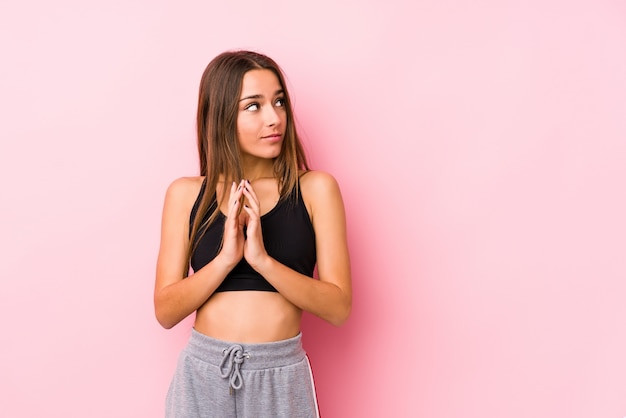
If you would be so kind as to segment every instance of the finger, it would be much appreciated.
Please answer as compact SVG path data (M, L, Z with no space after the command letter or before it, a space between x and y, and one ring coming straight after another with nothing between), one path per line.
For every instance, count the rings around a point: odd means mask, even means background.
M243 210L246 214L246 225L248 229L249 234L254 233L252 232L256 230L256 228L260 223L260 218L257 212L247 205L243 205Z
M243 227L244 226L246 226L250 217L244 210L242 210L239 214L237 218L238 220L238 224ZM244 208L242 209L245 209L245 205L244 204Z
M247 198L248 202L253 209L260 213L260 203L254 192L254 191L249 188L250 186L246 187L244 187L243 192L244 196Z
M246 211L250 213L255 217L260 218L260 206L257 201L256 203L250 196L246 196L248 197L248 202L244 202L243 209L249 208L249 211Z
M243 206L243 210L249 215L247 216L257 218L259 217L258 214L253 208L246 204L244 204Z
M243 193L243 190L242 190L244 186L243 181L241 181L238 186L234 181L231 186L231 190L229 198L229 199L231 206L235 199L240 199Z
M227 218L233 218L240 213L241 209L240 208L241 203L243 194L243 185L241 182L238 187L234 181L231 186L231 192L229 198L229 204L227 214Z
M239 200L235 200L231 202L230 201L228 211L226 215L225 226L225 228L232 228L237 226L237 217L239 210L240 203Z
M229 201L229 205L227 214L227 218L226 222L233 221L236 225L236 221L241 211L242 199L243 191L243 187L238 187L240 188L235 189Z
M245 180L244 187L244 192L247 191L249 196L252 196L253 200L255 200L257 204L259 203L259 199L258 199L253 187L252 188L252 184L247 180Z

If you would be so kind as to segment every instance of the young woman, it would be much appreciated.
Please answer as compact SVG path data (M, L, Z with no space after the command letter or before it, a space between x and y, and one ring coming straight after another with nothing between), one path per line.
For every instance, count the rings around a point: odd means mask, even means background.
M318 171L310 171L296 129L289 97L281 69L270 57L249 51L224 52L211 61L203 74L200 86L197 120L200 177L178 178L168 188L165 199L154 297L156 317L163 327L170 328L195 311L195 324L188 344L181 354L167 397L166 417L319 417L310 365L301 344L301 311L307 311L335 325L345 322L351 310L351 281L344 209L339 187L331 175ZM318 279L311 278L317 264Z

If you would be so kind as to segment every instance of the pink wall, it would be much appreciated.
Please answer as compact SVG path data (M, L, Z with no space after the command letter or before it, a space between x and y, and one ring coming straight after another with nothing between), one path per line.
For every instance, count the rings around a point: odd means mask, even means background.
M308 316L305 321L305 344L313 362L324 417L510 417L621 417L626 415L626 202L624 181L626 176L626 5L616 1L371 1L261 2L69 1L0 2L0 185L1 192L0 275L0 417L158 417L178 352L189 333L190 320L167 332L158 326L152 312L152 289L162 201L167 184L176 177L198 173L194 145L194 117L197 85L204 66L221 50L238 47L258 49L276 58L287 72L313 165L335 174L342 186L348 212L355 292L353 317L339 330Z

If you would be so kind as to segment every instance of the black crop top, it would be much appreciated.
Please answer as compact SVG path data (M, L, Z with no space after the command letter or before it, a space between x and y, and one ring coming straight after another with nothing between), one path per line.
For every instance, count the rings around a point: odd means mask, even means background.
M267 213L261 216L261 222L264 245L268 254L279 262L306 276L312 277L316 261L315 233L300 192L298 187L289 198L279 200L276 206ZM214 259L219 252L222 240L224 224L226 217L223 213L219 212L216 218L204 234L205 226L200 229L198 236L201 236L191 258L191 267L196 272ZM224 279L215 292L244 290L277 291L272 285L249 265L243 258ZM204 193L204 182L190 214L190 231L196 215L199 203ZM213 209L216 204L215 194L208 208ZM204 219L208 219L208 212Z

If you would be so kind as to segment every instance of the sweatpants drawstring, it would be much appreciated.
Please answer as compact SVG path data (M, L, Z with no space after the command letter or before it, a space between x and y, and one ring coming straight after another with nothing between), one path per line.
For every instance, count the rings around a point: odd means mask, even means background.
M235 344L223 350L224 355L220 365L220 373L222 378L228 378L229 380L230 388L237 390L241 388L243 384L243 380L240 371L240 366L245 360L250 358L249 353L243 351L243 347L241 345ZM227 371L223 371L226 367Z

